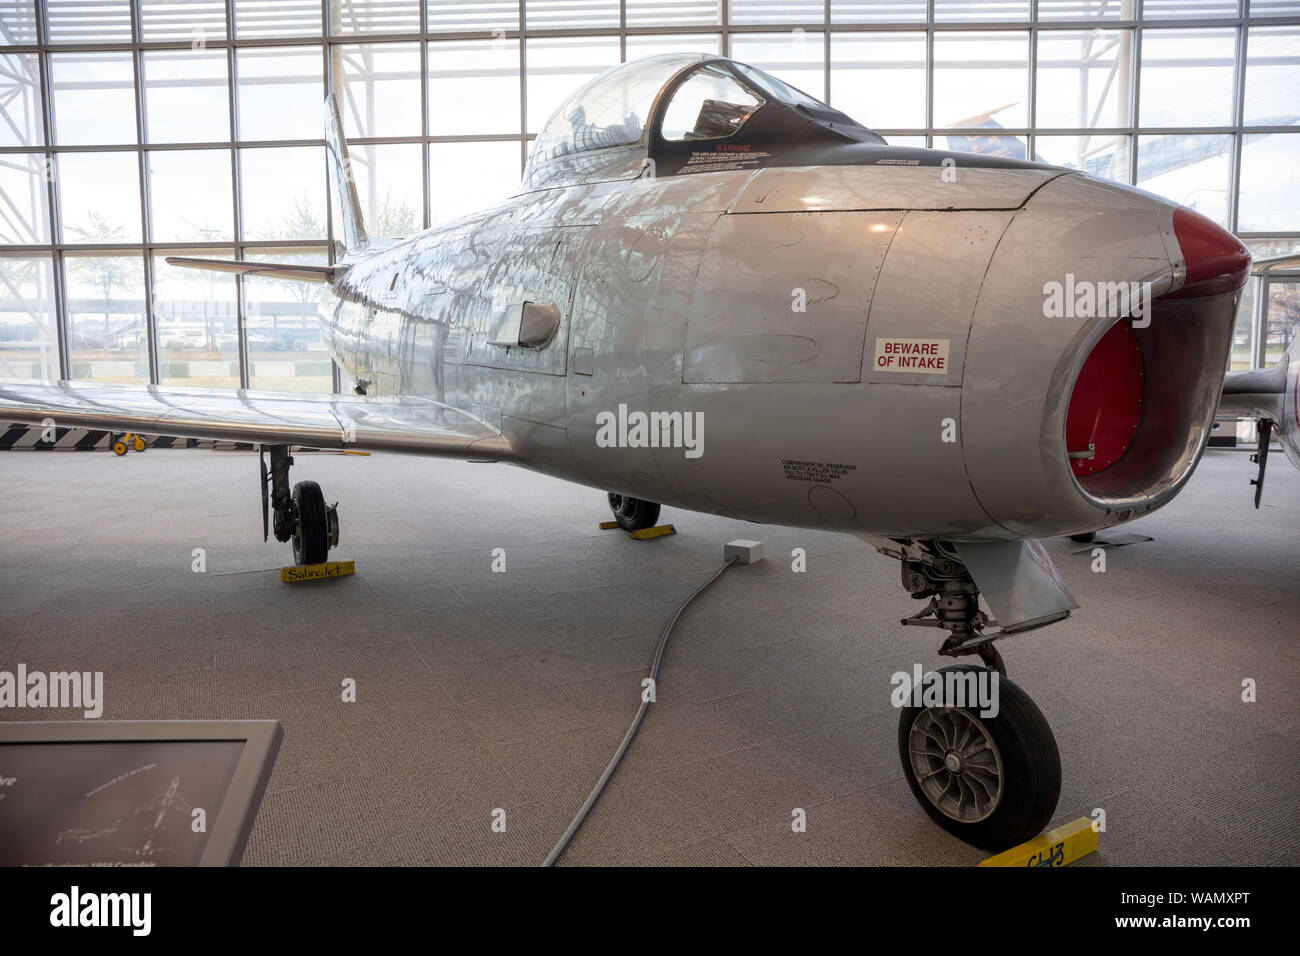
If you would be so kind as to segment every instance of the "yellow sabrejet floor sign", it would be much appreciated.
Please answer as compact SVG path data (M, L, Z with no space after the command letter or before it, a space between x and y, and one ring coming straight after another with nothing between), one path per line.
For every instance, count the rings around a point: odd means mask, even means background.
M1099 833L1094 829L1092 818L1082 817L983 861L978 865L990 867L1060 867L1097 850L1099 843Z
M280 574L282 582L290 583L351 575L355 573L354 561L342 561L314 565L286 567L281 569Z

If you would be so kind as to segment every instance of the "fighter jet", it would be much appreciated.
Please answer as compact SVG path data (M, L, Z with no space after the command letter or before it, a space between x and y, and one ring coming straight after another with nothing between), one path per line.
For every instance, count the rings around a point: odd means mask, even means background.
M1219 408L1221 415L1255 420L1257 428L1257 450L1251 460L1258 465L1257 477L1250 482L1255 488L1254 507L1259 508L1262 496L1271 442L1276 434L1285 455L1296 468L1300 469L1300 336L1296 336L1289 345L1280 359L1268 368L1227 372ZM1254 274L1265 274L1274 269L1293 269L1300 266L1300 256L1284 255L1256 262ZM1266 303L1260 301L1260 308L1266 308Z
M1156 196L1065 169L1004 157L892 146L853 119L758 69L718 56L664 55L623 64L589 81L555 112L536 139L518 194L498 205L392 244L370 241L360 217L336 106L326 104L331 188L342 210L336 264L322 267L174 258L175 265L328 283L335 296L320 312L324 337L354 396L231 392L79 382L0 384L0 419L254 443L263 447L263 518L301 563L322 562L339 539L338 514L311 480L290 487L291 446L383 450L513 464L603 491L623 529L653 526L663 505L750 521L853 533L900 563L903 587L925 606L905 623L942 630L940 653L1007 672L994 640L1064 618L1076 605L1038 539L1113 527L1167 505L1187 482L1207 443L1226 369L1236 303L1251 261L1238 239L1203 217ZM1001 710L984 719L961 707L905 707L899 724L900 760L916 799L942 827L977 845L1000 850L1037 834L1053 814L1061 783L1060 755L1042 713L1011 680L1001 680Z
M124 848L136 855L146 857L173 848L169 846L159 846L154 843L155 839L165 827L165 819L175 806L184 811L192 810L190 806L179 793L180 777L173 777L166 790L140 806L134 811L135 815L154 811L153 822L146 827L147 837L144 843L138 847Z

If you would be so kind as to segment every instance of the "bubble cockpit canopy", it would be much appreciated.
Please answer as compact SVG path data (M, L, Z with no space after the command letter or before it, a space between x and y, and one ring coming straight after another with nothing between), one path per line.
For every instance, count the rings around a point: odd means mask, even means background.
M616 66L587 82L556 110L535 141L524 178L524 189L639 177L649 169L655 176L756 167L778 161L809 160L808 150L852 143L881 145L885 141L840 112L753 67L712 55L675 53L649 57Z
M535 141L529 165L545 163L564 156L599 148L634 144L642 140L649 113L660 90L683 68L707 58L701 54L663 54L625 63L601 73L582 86L557 109Z

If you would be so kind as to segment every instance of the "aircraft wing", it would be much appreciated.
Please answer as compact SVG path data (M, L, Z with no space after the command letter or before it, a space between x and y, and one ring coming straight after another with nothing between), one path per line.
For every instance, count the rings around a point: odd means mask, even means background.
M1279 360L1269 367L1249 370L1229 371L1225 378L1217 412L1218 416L1257 420L1258 428L1258 450L1251 460L1259 465L1258 477L1254 480L1256 509L1260 504L1271 440L1278 439L1285 455L1296 468L1300 470L1300 336L1295 336ZM1289 253L1254 261L1251 275L1266 277L1274 271L1290 272L1300 267L1300 256Z
M1258 425L1258 450L1251 460L1259 466L1258 477L1251 482L1255 487L1255 508L1260 507L1271 441L1277 438L1286 456L1296 468L1300 468L1300 336L1296 336L1278 362L1267 368L1229 372L1226 376L1217 412L1217 416L1255 419Z
M359 396L243 390L222 393L189 388L61 381L56 383L0 380L0 420L60 427L97 429L153 435L351 450L384 450L476 460L506 460L514 457L509 441L495 428L469 414L432 400L408 396Z
M1246 418L1266 418L1281 421L1287 382L1287 362L1283 361L1266 368L1229 372L1226 376L1219 404L1219 415Z
M240 275L248 275L320 283L330 283L347 271L348 265L321 266L255 262L242 260L227 260L169 256L165 261L170 265Z

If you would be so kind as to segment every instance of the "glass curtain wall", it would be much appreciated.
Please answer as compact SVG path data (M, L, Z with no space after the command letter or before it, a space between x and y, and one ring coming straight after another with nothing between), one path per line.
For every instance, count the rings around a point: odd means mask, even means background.
M314 322L322 286L200 273L166 266L168 254L326 264L335 213L326 186L321 102L331 89L340 100L366 222L373 235L401 237L508 196L516 189L531 141L557 104L583 80L621 61L673 50L720 52L748 61L833 104L896 143L1034 158L1138 186L1187 204L1238 232L1258 258L1300 251L1300 7L1298 0L372 0L0 0L0 376L323 391L341 384ZM1246 368L1278 355L1300 323L1300 269L1247 288L1233 364Z

